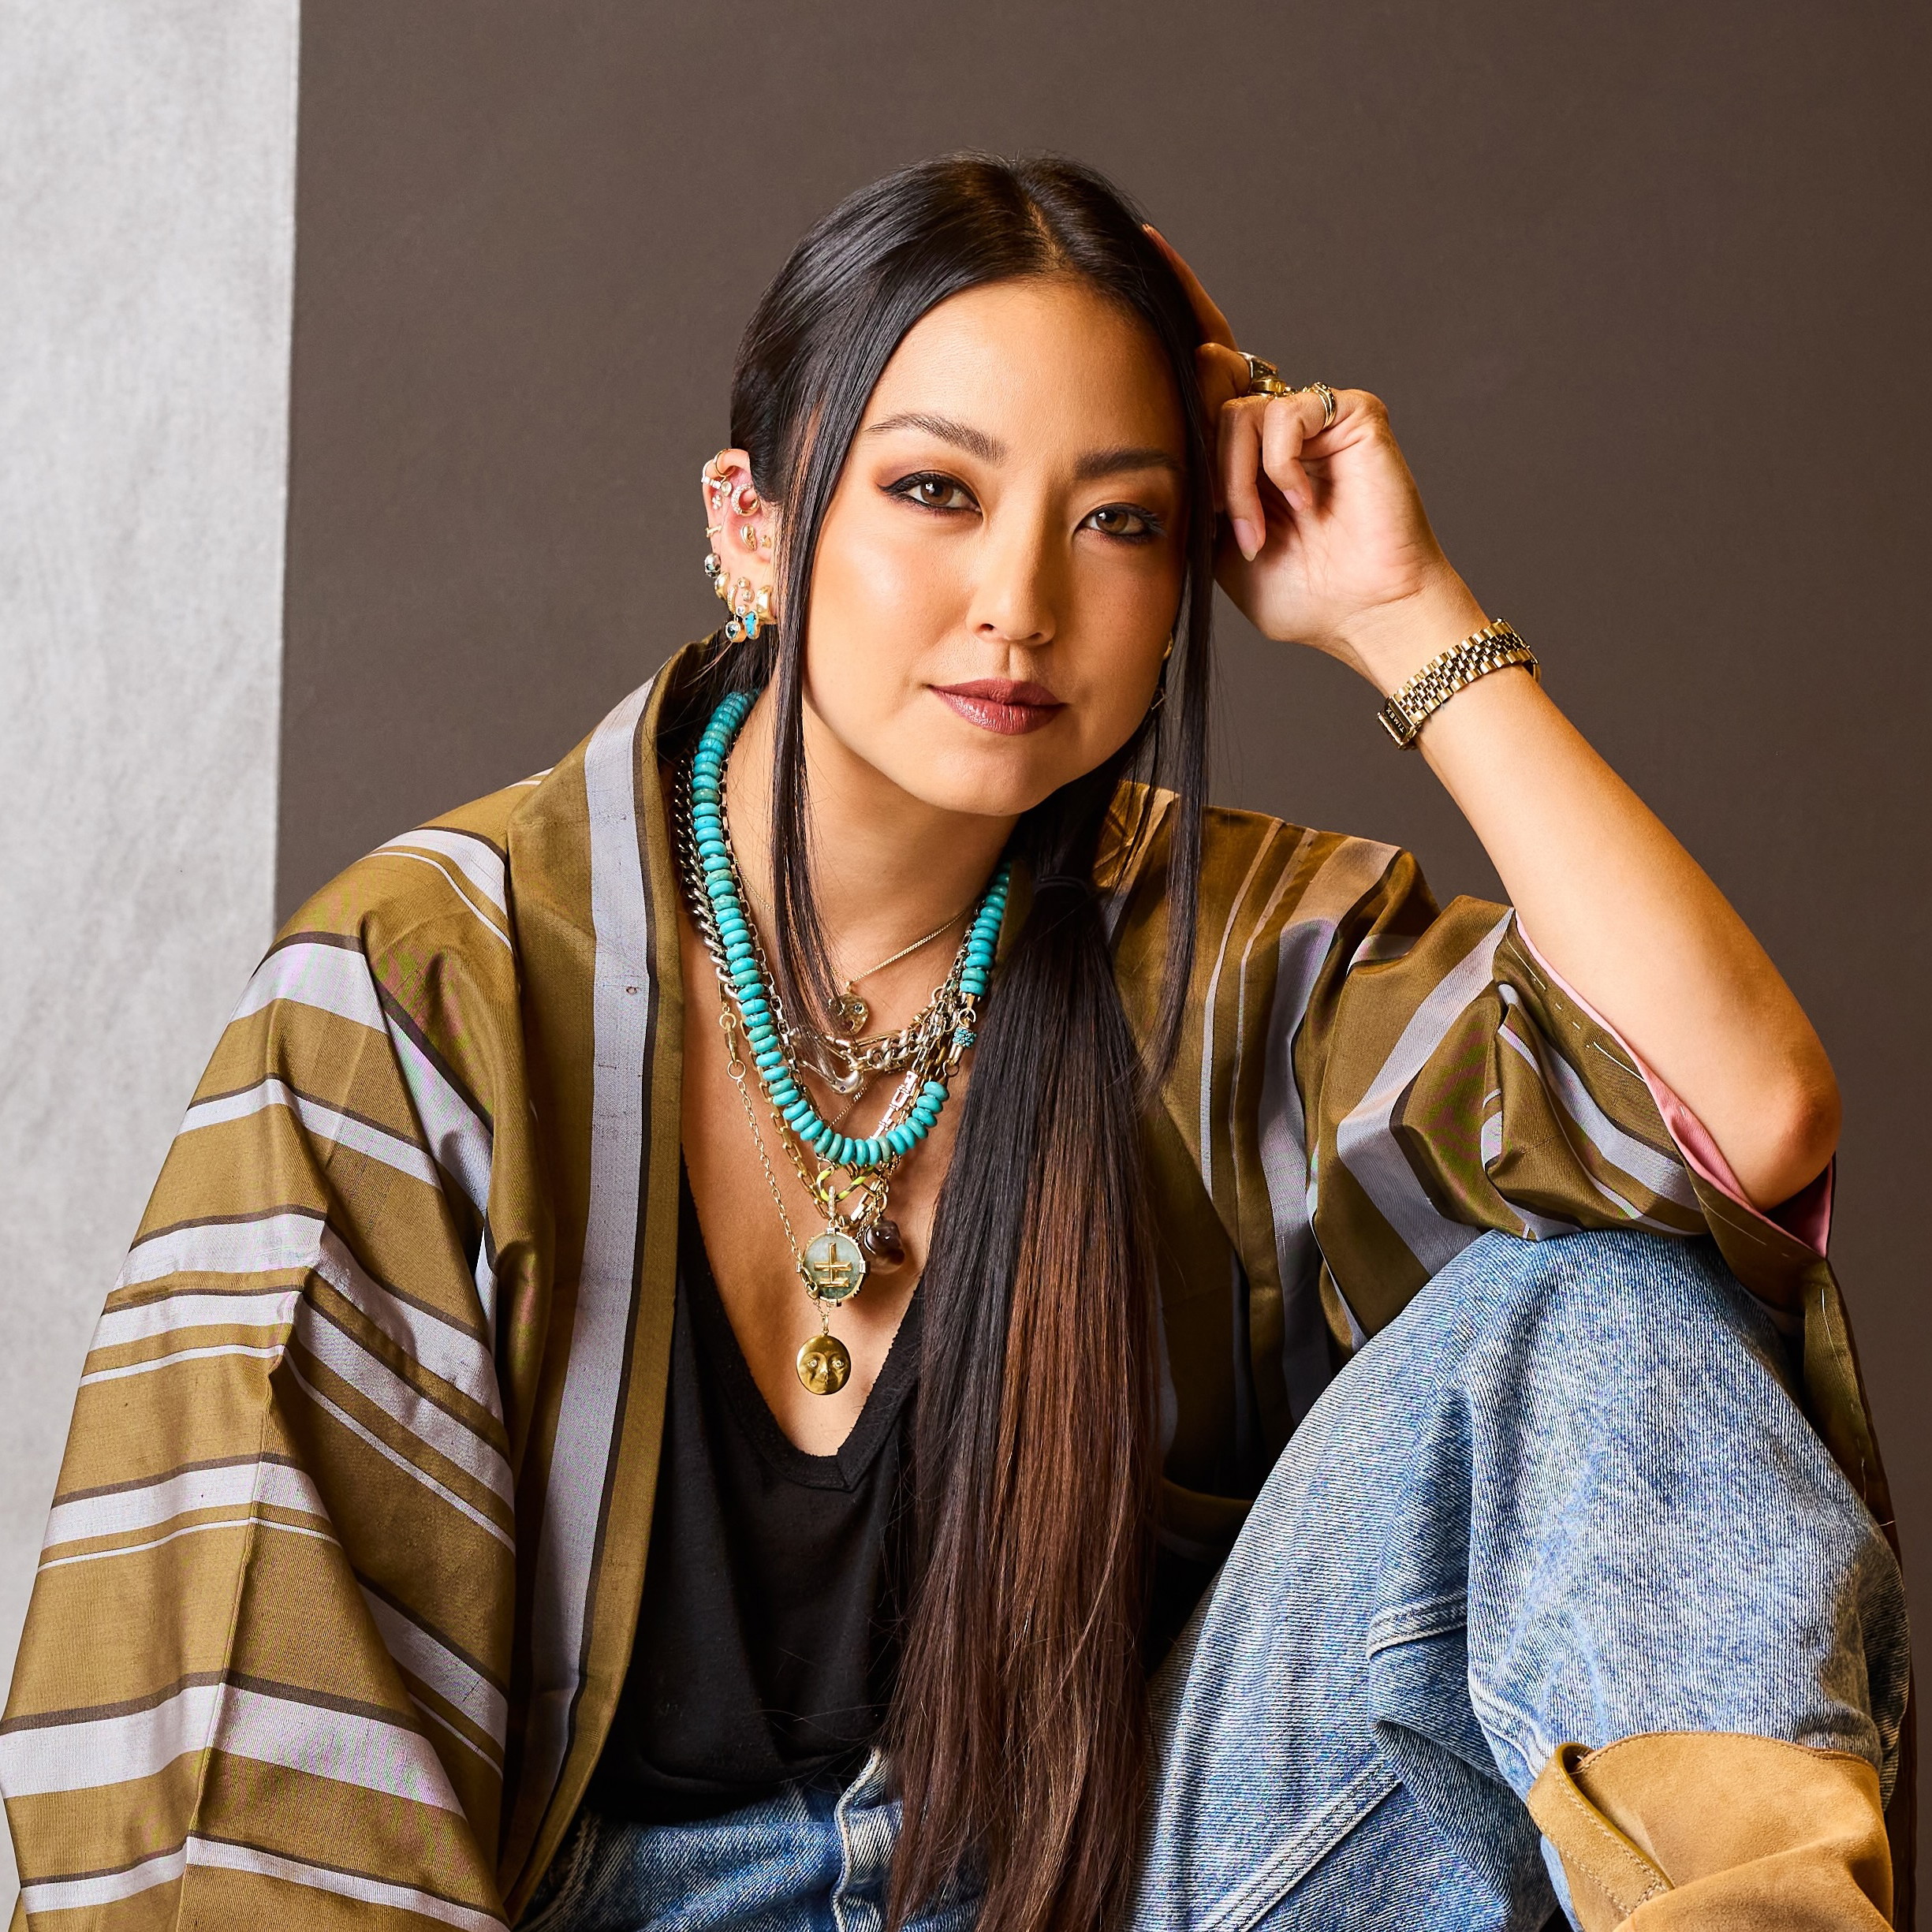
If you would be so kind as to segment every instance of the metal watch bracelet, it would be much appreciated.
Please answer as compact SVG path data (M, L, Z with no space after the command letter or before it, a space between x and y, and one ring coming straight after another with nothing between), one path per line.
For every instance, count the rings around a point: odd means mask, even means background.
M1490 673L1516 666L1524 666L1540 682L1539 661L1507 621L1498 618L1430 662L1404 682L1380 707L1377 717L1398 747L1413 747L1423 722L1457 692Z

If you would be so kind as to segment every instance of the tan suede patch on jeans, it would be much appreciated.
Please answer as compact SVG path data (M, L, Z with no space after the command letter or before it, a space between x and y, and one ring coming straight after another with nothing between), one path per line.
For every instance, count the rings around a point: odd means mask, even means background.
M1572 1777L1575 1763L1589 1755L1585 1747L1572 1744L1558 1747L1528 1794L1527 1806L1539 1828L1559 1852L1570 1887L1572 1904L1586 1932L1612 1932L1643 1904L1669 1889L1667 1876L1580 1790Z
M1635 1932L1673 1932L1749 1926L1755 1932L1874 1932L1889 1923L1893 1878L1876 1771L1863 1759L1739 1733L1662 1732L1632 1737L1594 1752L1570 1744L1555 1752L1528 1796L1532 1817L1560 1855L1585 1932L1609 1932L1628 1923Z

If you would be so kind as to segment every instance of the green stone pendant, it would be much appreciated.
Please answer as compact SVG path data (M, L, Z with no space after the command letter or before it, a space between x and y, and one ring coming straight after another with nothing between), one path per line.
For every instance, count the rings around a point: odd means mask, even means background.
M804 1252L811 1292L820 1301L838 1304L860 1291L868 1270L867 1258L858 1242L850 1236L836 1229L829 1229L812 1239Z

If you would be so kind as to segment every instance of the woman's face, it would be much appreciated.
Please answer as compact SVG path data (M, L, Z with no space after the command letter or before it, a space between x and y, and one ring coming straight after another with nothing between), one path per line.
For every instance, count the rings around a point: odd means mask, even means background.
M909 331L880 377L855 438L819 538L805 650L806 703L834 744L930 807L1010 819L1107 759L1134 733L1153 699L1184 580L1187 495L1184 420L1165 359L1143 323L1076 281L1031 279L983 286L946 300Z

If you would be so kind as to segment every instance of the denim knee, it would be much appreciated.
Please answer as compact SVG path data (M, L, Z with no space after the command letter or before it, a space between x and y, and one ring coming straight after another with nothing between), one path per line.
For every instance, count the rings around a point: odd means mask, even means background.
M1567 1376L1578 1347L1590 1357L1614 1356L1628 1367L1627 1386L1638 1384L1647 1366L1681 1373L1689 1359L1725 1358L1740 1348L1788 1392L1796 1392L1796 1362L1770 1311L1734 1278L1709 1237L1686 1240L1633 1230L1591 1230L1533 1241L1497 1233L1486 1235L1438 1273L1417 1299L1471 1306L1481 1312L1468 1345L1490 1354L1509 1349L1523 1377Z
M1515 1747L1512 1780L1533 1773L1557 1743L1603 1744L1643 1729L1731 1730L1856 1752L1875 1765L1887 1789L1894 1771L1908 1658L1901 1577L1878 1528L1803 1414L1785 1344L1766 1311L1729 1274L1712 1244L1617 1232L1582 1233L1534 1243L1488 1236L1443 1270L1423 1293L1417 1340L1438 1339L1447 1358L1437 1364L1468 1465L1469 1678L1494 1740Z

